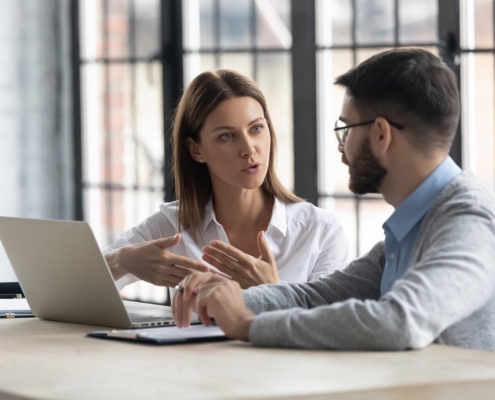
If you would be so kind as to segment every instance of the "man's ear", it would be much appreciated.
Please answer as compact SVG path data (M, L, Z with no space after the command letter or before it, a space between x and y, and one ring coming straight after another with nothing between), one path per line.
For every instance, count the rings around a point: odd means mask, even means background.
M370 132L370 144L373 151L376 156L383 156L389 149L393 141L393 136L391 127L388 121L384 118L378 117L375 122Z
M190 154L193 159L198 162L203 162L203 159L198 145L192 138L188 137L186 140L186 143Z

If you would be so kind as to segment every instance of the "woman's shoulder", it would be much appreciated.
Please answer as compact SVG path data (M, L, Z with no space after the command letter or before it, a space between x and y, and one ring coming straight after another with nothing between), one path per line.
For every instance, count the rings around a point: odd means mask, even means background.
M178 229L178 225L179 223L178 219L179 211L179 203L178 201L174 201L172 202L168 202L160 204L159 208L159 212L156 213L162 215L160 216L165 216L168 221L173 225L175 229Z
M295 203L291 203L285 204L286 207L287 219L291 219L312 222L310 221L323 223L329 225L333 225L336 219L333 213L321 208L314 205L308 202L299 202Z

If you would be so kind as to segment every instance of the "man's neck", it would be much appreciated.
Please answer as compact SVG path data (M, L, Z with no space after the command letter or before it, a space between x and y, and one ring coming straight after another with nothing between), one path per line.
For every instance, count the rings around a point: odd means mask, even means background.
M379 190L383 195L387 203L396 208L410 196L427 178L448 156L448 154L441 154L429 157L407 157L399 161L397 166L390 169Z

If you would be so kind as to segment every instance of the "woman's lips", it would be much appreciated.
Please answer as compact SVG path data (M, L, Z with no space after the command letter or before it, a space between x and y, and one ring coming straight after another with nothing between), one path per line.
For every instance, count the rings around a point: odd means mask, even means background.
M261 164L253 164L252 166L245 168L245 169L241 171L244 172L248 174L252 174L253 175L259 172L261 168Z

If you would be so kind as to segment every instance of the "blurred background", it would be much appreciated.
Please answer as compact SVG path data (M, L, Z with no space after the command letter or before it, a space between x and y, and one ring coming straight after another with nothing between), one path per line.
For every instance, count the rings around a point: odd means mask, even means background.
M355 197L348 189L348 169L341 163L333 128L340 112L343 90L333 86L334 78L376 53L400 46L421 46L440 56L456 72L462 98L462 119L451 155L462 168L472 170L493 190L495 185L494 72L494 0L78 0L1 0L0 9L0 216L85 220L90 224L102 249L118 235L156 211L161 202L174 200L173 182L170 172L170 117L183 90L194 77L203 71L224 68L236 69L254 79L266 96L278 139L278 173L285 185L301 197L335 213L346 231L354 256L360 256L383 237L382 224L394 210L379 196ZM122 293L127 298L160 303L166 301L167 290L141 282L126 287ZM0 245L0 282L16 282L15 276Z

